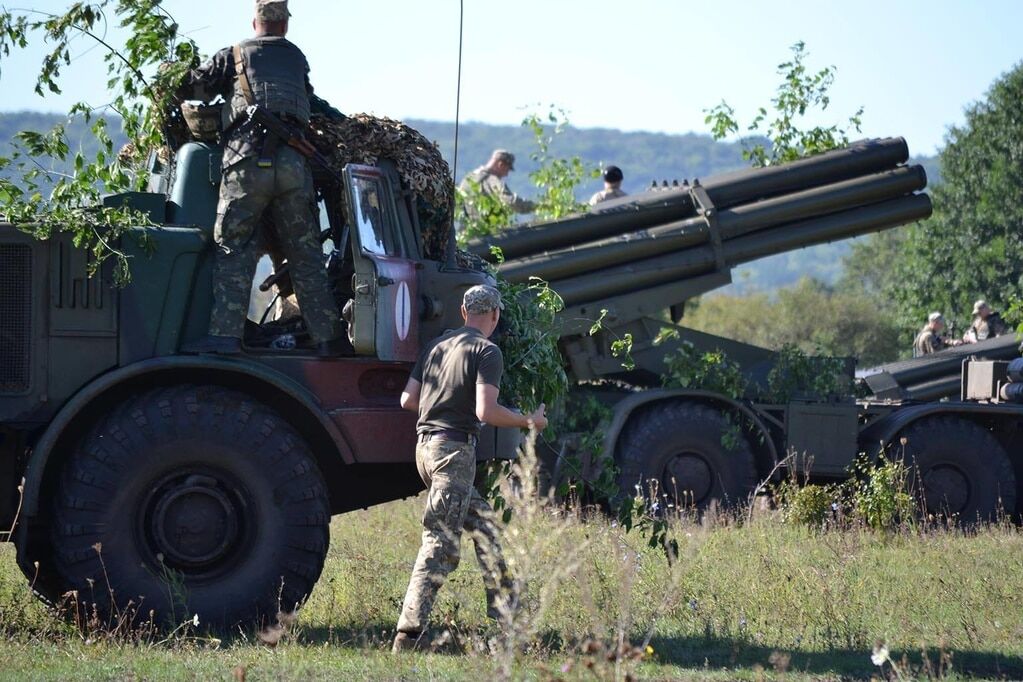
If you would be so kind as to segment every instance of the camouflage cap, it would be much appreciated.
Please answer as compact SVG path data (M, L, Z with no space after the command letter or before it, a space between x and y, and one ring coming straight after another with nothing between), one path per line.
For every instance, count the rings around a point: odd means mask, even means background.
M981 310L989 307L985 300L978 300L974 303L972 314L975 315L979 314Z
M928 317L928 322L932 322L931 323L940 321L940 322L944 323L944 319L942 313L938 312L931 312Z
M491 161L503 161L508 164L510 170L514 170L515 155L509 151L504 149L497 149L493 151Z
M494 310L504 308L500 293L495 287L487 285L477 285L468 289L463 296L463 304L467 313L475 315L485 314Z
M287 0L256 0L255 16L258 21L271 22L286 21L290 15Z

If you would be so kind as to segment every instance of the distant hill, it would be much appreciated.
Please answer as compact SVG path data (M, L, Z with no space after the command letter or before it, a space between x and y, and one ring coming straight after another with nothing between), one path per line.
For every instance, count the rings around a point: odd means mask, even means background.
M679 135L599 129L570 128L554 140L550 153L564 157L579 156L588 167L595 168L612 164L622 167L625 177L623 186L630 194L645 190L653 182L701 178L746 167L740 143L715 142L709 135L693 133ZM842 257L848 250L848 240L770 257L738 268L733 274L734 284L727 290L733 294L751 291L770 291L793 284L802 276L810 276L832 284L841 275ZM517 155L516 170L508 179L509 186L518 193L528 196L534 193L528 175L538 164L530 158L536 147L531 131L520 126L502 126L467 121L460 126L457 173L459 177L485 162L494 148L507 148ZM25 129L46 130L63 119L58 115L33 112L0 113L0 157L9 152L9 142L17 131ZM405 122L436 142L450 165L454 162L454 124L449 122L410 119ZM937 157L922 157L913 161L925 166L932 186L939 178ZM94 146L81 123L70 126L70 139L81 139L83 148L89 152ZM579 198L584 200L603 185L598 178L585 183L579 190ZM112 123L111 133L119 128Z

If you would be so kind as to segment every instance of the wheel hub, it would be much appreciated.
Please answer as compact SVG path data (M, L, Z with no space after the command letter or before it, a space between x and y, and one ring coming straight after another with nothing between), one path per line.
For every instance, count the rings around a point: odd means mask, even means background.
M949 465L939 465L928 470L923 476L923 489L925 501L928 510L933 512L940 511L954 514L962 512L966 507L970 498L968 478L957 468Z
M214 476L194 474L174 475L157 486L150 497L146 533L157 560L173 568L192 574L201 573L212 568L229 556L238 545L242 534L242 519L238 494L231 486Z
M673 456L666 464L661 482L661 491L672 497L677 496L681 503L700 504L710 494L713 484L713 472L703 457L694 453L684 453Z

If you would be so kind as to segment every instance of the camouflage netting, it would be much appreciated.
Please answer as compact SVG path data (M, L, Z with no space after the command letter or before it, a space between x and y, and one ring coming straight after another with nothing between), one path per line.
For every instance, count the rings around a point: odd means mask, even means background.
M417 209L422 235L424 254L429 259L444 260L449 234L454 186L449 167L436 146L416 130L398 121L361 114L355 114L342 118L314 115L310 123L309 139L338 171L349 163L374 164L383 159L390 160L395 164L405 186L417 194ZM338 196L337 201L344 203L344 196ZM344 214L344 205L336 207Z

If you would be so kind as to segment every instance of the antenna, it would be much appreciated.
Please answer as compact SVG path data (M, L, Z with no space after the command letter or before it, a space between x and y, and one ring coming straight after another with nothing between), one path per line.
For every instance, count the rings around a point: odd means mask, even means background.
M464 0L459 0L459 24L458 61L456 95L456 107L454 145L452 168L452 175L453 189L451 201L451 223L446 247L446 262L448 267L454 268L456 264L456 255L455 210L457 187L458 149L460 114L460 99L462 66L463 44L464 10Z
M462 71L463 45L464 9L464 0L459 0L459 29L458 52L457 84L456 89L456 104L455 127L453 162L453 176L457 180L459 130L460 114L460 95Z

